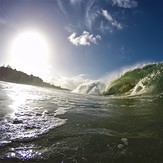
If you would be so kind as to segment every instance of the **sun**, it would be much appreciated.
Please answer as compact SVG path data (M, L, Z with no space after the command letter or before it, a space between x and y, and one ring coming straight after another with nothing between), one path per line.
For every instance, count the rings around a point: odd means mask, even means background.
M11 43L10 52L10 56L9 58L11 66L12 66L26 72L26 73L41 74L45 69L48 63L49 49L48 44L45 38L42 34L36 31L27 31L20 33Z

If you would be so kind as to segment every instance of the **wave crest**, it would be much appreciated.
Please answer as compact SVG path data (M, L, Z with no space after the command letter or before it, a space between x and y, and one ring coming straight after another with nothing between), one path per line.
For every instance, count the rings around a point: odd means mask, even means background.
M123 74L118 78L111 82L111 84L106 86L105 90L103 93L103 95L133 95L144 94L159 93L163 92L163 84L162 86L163 80L163 63L158 63L156 64L150 64L144 66L144 67L133 69L135 70L130 70Z

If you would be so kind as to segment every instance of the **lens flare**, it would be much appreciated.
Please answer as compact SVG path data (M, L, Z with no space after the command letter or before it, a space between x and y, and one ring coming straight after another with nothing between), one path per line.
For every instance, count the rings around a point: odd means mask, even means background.
M27 31L18 35L13 41L11 45L10 52L10 56L9 58L11 66L12 66L28 73L40 74L40 72L44 71L46 68L48 64L49 50L48 44L46 40L41 33L34 31Z

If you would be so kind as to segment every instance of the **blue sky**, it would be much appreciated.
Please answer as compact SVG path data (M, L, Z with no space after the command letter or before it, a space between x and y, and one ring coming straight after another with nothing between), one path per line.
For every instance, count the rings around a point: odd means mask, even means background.
M159 62L163 60L163 18L163 12L162 8L163 4L163 0L80 0L0 0L0 58L1 56L0 64L8 63L7 57L8 53L8 45L11 39L15 37L19 33L25 29L37 30L45 35L51 49L50 59L48 63L50 68L51 75L58 76L81 78L81 77L93 79L97 79L111 72L130 65L146 62Z

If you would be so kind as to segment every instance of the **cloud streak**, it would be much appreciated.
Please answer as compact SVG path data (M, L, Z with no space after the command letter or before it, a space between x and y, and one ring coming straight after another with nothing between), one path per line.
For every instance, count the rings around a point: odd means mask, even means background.
M96 21L97 16L98 18L99 12L98 14L99 7L95 2L94 0L90 0L92 1L88 1L86 8L85 15L85 25L90 29L88 30L92 30L92 26Z
M101 40L101 36L99 35L93 36L95 35L88 33L90 32L84 31L83 32L80 36L76 36L78 35L76 33L72 33L68 38L68 39L72 44L76 46L80 45L87 46L85 45L90 46L92 44L98 44L98 41Z
M110 27L107 23L106 26L102 20L100 24L99 30L103 33L106 31L110 31L108 32L113 33L113 31L112 27Z
M63 14L66 14L66 9L65 11L64 5L63 5L61 0L57 0L58 5L60 9Z
M81 0L70 0L70 3L74 5L76 4L80 4L81 2Z
M137 1L133 0L112 0L112 4L115 6L117 6L123 8L132 8L137 7L138 4Z
M112 26L118 28L116 29L122 30L123 29L123 25L122 27L121 23L117 22L109 13L107 10L102 10L102 14L105 18L106 19L110 22Z

